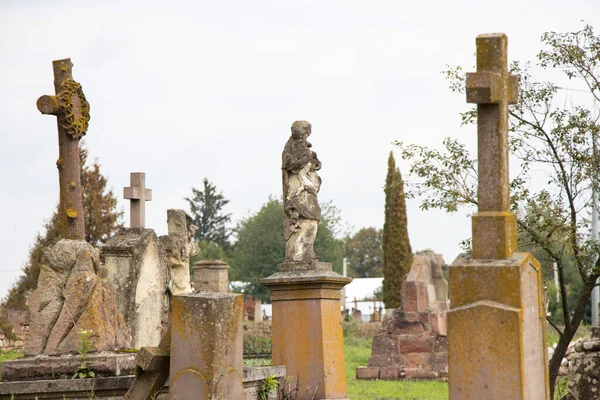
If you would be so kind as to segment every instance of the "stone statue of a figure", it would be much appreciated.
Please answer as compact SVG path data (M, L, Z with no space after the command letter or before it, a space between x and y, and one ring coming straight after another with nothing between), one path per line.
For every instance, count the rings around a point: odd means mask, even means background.
M283 199L284 215L284 236L286 244L285 263L313 263L318 261L313 249L313 245L316 237L318 225L321 217L321 210L318 202L317 195L322 181L317 172L321 168L321 164L307 139L311 132L311 124L306 121L295 121L291 128L291 135L284 148L282 156Z

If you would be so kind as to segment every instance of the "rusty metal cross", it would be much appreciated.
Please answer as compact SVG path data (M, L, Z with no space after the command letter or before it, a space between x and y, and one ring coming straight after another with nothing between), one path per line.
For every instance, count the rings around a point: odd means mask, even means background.
M137 172L132 172L130 175L130 187L124 187L124 198L130 200L130 228L145 228L145 201L152 201L152 190L145 187L145 173Z

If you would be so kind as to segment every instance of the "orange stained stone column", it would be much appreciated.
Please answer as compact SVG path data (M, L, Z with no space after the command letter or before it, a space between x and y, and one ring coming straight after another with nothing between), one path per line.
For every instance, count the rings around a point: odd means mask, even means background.
M242 326L243 296L239 294L208 292L188 293L173 296L172 306L170 368L169 387L169 400L183 400L196 399L200 400L217 399L245 400L243 388L243 331Z
M478 124L478 211L472 218L472 255L462 254L450 266L450 301L451 309L448 313L448 351L450 400L549 400L549 390L544 307L542 301L540 264L531 254L517 252L517 219L510 209L508 162L508 105L518 101L518 77L507 73L507 37L503 34L486 34L477 36L477 72L467 74L466 85L467 102L477 104Z
M300 388L298 399L347 399L347 393L345 369L343 336L341 323L340 290L352 280L331 271L331 264L318 262L318 269L292 272L278 272L268 278L262 279L260 283L270 288L271 292L273 318L272 323L272 359L274 365L285 365L293 387L298 377Z

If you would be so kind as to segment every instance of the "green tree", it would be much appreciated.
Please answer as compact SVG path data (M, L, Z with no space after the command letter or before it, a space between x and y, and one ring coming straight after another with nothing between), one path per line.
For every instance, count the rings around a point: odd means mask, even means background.
M117 201L111 189L107 188L107 181L100 171L100 166L97 159L89 166L87 149L82 144L80 148L81 176L83 195L83 206L85 215L86 241L95 246L105 243L111 235L123 226L119 221L124 212L117 210ZM51 218L45 225L43 234L38 234L34 243L29 252L29 258L23 269L24 274L12 285L4 302L7 308L20 309L27 309L26 300L28 296L37 286L40 269L43 259L43 249L60 241L59 230L58 205Z
M516 62L511 65L511 73L520 75L519 86L519 102L509 108L509 147L512 155L520 161L511 184L511 208L518 216L519 242L522 248L533 250L540 259L555 263L559 281L560 304L562 320L549 322L561 335L550 363L550 386L553 393L560 365L568 346L585 315L591 292L600 273L599 245L590 237L587 217L592 201L592 193L600 193L597 177L600 161L596 140L600 129L589 106L573 103L565 108L566 102L557 95L559 88L553 83L536 81L529 72L529 65ZM410 186L409 196L422 196L421 209L438 208L452 213L462 207L472 213L477 205L476 190L476 160L471 158L465 146L454 139L446 138L443 143L445 149L441 151L421 146L398 143L402 151L402 158L412 160L410 175L416 179ZM570 79L583 83L595 100L600 102L600 37L595 35L591 26L586 26L578 32L561 33L549 32L542 35L543 50L538 54L539 66L543 68L559 68ZM459 66L446 72L452 90L464 94L465 76ZM566 263L572 263L582 283L576 296L569 296ZM476 123L476 110L472 109L462 114L463 125ZM543 187L535 189L541 180Z
M285 254L285 246L283 228L283 207L281 201L271 197L261 208L258 212L240 221L236 226L237 241L233 248L231 260L231 279L244 281L250 284L245 290L245 294L250 294L254 299L269 300L269 290L259 284L260 279L267 277L276 272L278 264L283 261ZM325 203L322 207L322 216L314 246L317 255L321 261L333 263L334 270L341 271L343 254L343 242L335 238L334 233L339 227L339 214L336 208L329 203Z
M222 194L221 192L217 192L216 186L204 178L203 181L203 189L199 190L192 187L193 196L185 198L190 207L190 212L194 221L194 225L198 226L195 236L198 243L205 241L214 243L226 251L229 247L229 240L231 232L226 225L231 221L231 214L225 214L222 209L230 202Z
M401 308L401 286L412 265L413 256L407 230L407 219L404 189L404 184L399 170L396 166L392 151L390 152L385 189L385 219L382 237L383 257L383 299L386 308Z
M378 277L382 276L383 270L383 255L382 240L383 230L370 227L368 228L362 228L353 235L347 238L345 242L345 256L347 260L349 272L349 276L361 278L370 277Z

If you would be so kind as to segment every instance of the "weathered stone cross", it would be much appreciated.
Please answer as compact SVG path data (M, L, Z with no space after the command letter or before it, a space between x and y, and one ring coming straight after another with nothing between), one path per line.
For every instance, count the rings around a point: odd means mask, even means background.
M145 187L145 173L137 172L132 172L130 175L130 187L124 187L124 199L130 199L130 228L145 228L145 201L152 201L152 190Z
M476 37L477 55L477 73L467 73L466 86L467 103L477 103L478 145L478 211L473 217L472 225L473 249L473 259L504 259L517 249L516 236L516 217L510 210L508 143L508 105L518 103L518 76L508 74L507 65L507 36L503 34L484 34Z
M59 207L59 237L78 240L85 240L85 225L83 208L79 140L86 134L89 120L89 105L82 90L81 85L73 80L71 59L66 59L53 61L54 83L56 96L46 95L40 97L37 102L37 108L43 114L57 115L59 143L59 157L56 163L59 173L60 202Z

